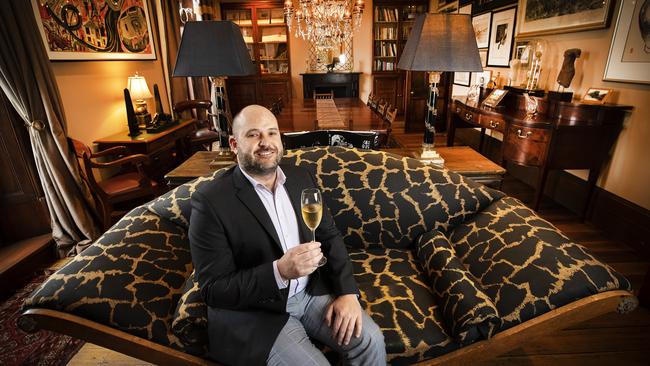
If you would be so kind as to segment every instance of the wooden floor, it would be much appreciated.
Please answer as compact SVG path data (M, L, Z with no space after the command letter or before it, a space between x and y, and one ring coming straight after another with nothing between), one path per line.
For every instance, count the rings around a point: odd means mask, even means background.
M587 365L591 366L608 365L650 365L650 312L648 308L640 307L629 315L608 314L561 331L531 340L517 349L481 364L485 366L508 365ZM576 215L549 200L544 200L539 211L540 215L551 222L573 240L587 247L594 254L628 278L636 292L640 288L650 264L646 259L638 255L624 243L605 237L598 229L587 223L581 222ZM67 365L149 365L143 362L87 343ZM530 205L534 193L532 188L506 175L503 187L504 192L521 200ZM403 134L403 126L394 126L395 138L406 147L420 145L422 138L420 134ZM436 140L442 145L445 140L445 136L438 136Z

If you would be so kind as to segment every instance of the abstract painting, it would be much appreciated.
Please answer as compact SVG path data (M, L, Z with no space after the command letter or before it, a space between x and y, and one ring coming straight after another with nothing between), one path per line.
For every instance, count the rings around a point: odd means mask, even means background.
M156 59L151 29L147 0L32 0L35 17L48 55L51 60L115 60L138 59Z

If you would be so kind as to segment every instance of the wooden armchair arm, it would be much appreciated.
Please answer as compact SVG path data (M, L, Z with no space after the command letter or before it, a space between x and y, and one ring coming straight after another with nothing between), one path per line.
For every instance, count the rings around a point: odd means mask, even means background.
M94 153L92 153L89 157L94 158L107 156L116 155L128 155L129 151L127 147L125 146L116 146Z
M110 162L103 163L101 162L91 161L91 166L99 168L107 168L111 167L124 165L128 163L135 164L136 166L143 162L147 161L148 159L147 155L141 154L135 154L133 155L129 155Z
M32 333L42 329L50 330L90 342L98 345L158 365L188 365L215 366L219 364L206 359L191 355L163 345L132 335L120 330L77 316L63 312L47 309L33 308L25 311L18 320L19 327L26 332Z

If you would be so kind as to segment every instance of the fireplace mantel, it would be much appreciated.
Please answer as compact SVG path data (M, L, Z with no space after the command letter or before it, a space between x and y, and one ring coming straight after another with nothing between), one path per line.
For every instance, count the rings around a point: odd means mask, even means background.
M303 96L305 99L312 98L314 91L321 93L324 92L334 91L334 96L338 98L349 97L359 97L359 78L360 72L332 72L326 73L322 73L302 73L303 81Z

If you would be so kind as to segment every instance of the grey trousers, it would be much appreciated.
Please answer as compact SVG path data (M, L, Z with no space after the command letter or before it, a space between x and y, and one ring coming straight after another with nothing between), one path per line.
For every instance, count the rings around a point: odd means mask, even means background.
M311 296L304 290L289 299L287 303L287 311L290 315L288 322L281 331L274 344L267 360L267 366L330 365L324 355L311 343L309 336L323 343L339 353L342 357L344 365L356 365L379 366L386 365L386 355L383 335L380 329L366 313L362 310L362 332L360 337L352 336L348 345L338 345L324 319L326 308L333 300L331 295Z

